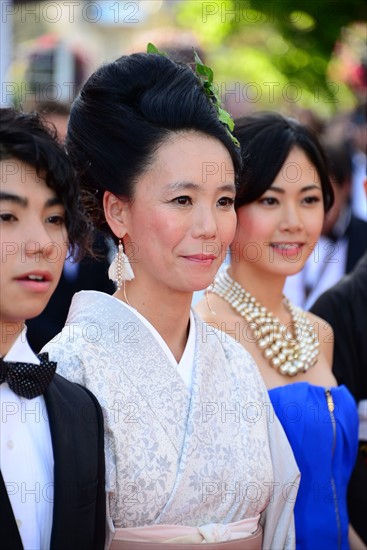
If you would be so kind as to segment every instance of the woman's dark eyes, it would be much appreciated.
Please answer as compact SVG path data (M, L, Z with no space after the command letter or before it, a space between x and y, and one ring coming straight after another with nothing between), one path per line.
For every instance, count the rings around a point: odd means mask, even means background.
M277 199L273 197L267 197L260 199L260 201L261 204L270 205L278 204L278 199Z
M222 197L222 198L218 200L218 204L221 206L225 207L229 207L233 206L234 202L234 198L228 197Z
M192 205L193 204L193 200L191 197L187 196L179 196L181 197L177 197L170 202L172 202L182 206ZM218 205L222 207L232 207L234 203L234 198L230 197L221 197L217 202Z
M172 202L176 203L179 205L184 206L188 204L192 204L192 201L190 197L188 196L179 196L181 197L176 197Z
M320 197L316 196L309 196L311 197L306 197L302 200L308 204L311 204L320 202Z

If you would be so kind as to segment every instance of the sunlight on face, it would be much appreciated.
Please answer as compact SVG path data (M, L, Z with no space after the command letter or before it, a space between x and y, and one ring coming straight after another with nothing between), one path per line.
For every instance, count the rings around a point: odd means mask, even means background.
M0 162L1 177L0 190L0 211L1 277L0 290L1 296L0 321L16 322L37 316L47 304L60 278L67 251L67 235L64 208L54 191L48 187L32 166L14 159L7 159Z
M233 164L228 151L220 141L198 133L188 132L178 134L164 143L157 151L155 160L150 168L137 182L133 201L129 208L126 220L127 234L124 240L127 245L127 251L133 251L134 270L137 280L144 281L183 291L192 291L204 288L211 283L224 258L225 252L234 235L236 223L236 217L233 205L235 194L235 180Z
M287 276L299 272L318 241L322 228L324 217L323 197L320 179L315 168L301 149L293 148L270 188L258 199L253 202L238 209L238 225L235 238L231 248L239 256L239 260L251 265L253 271L260 270L280 275Z

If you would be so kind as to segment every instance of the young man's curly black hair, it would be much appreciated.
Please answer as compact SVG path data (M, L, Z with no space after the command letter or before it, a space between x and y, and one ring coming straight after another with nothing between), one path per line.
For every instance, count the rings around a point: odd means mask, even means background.
M63 147L56 139L56 129L51 126L46 126L37 112L27 113L10 108L0 109L0 161L12 158L28 164L35 168L38 176L44 179L48 187L53 189L65 208L65 221L68 234L70 253L76 260L80 260L86 252L90 252L91 234L92 230L85 213L79 187L78 181L68 157Z

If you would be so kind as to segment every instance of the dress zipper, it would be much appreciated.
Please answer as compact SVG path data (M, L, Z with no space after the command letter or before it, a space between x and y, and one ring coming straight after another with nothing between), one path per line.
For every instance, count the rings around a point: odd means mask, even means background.
M330 415L333 433L332 460L334 455L336 443L336 423L334 413L334 409L335 407L330 388L325 388L325 392L328 410ZM337 526L338 530L338 549L342 548L341 547L341 531L340 516L337 497L337 493L335 481L333 475L331 477L331 484L333 495Z

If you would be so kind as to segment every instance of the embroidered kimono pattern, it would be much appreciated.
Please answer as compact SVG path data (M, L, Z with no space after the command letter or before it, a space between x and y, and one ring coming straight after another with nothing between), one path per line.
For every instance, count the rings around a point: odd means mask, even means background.
M292 548L294 544L293 509L299 474L289 445L272 408L267 391L251 356L230 337L204 324L195 313L196 333L194 367L191 393L150 330L134 313L113 297L93 290L75 294L65 328L44 348L58 364L58 372L70 380L86 386L96 395L104 411L106 442L106 475L109 515L115 528L160 524L171 524L197 526L213 523L229 523L261 514L264 531L263 548Z

